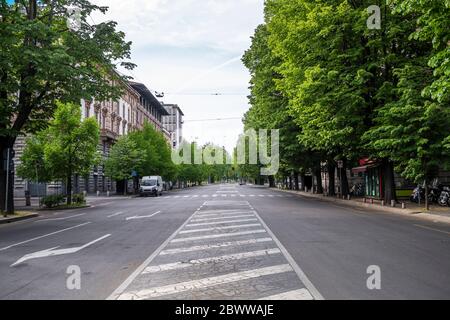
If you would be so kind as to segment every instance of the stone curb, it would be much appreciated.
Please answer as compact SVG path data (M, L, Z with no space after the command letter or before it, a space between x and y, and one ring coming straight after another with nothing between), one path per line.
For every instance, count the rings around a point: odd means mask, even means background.
M5 218L0 218L0 225L3 224L7 224L12 223L29 219L34 218L39 216L39 214L35 213L33 213L28 215L19 217L14 217L3 219Z
M354 207L367 209L380 212L390 213L416 217L435 222L439 222L446 223L450 224L450 217L443 216L435 214L429 213L424 212L420 210L413 210L407 209L395 208L388 206L384 206L366 203L362 203L349 200L343 200L332 197L319 196L311 194L298 192L290 190L275 189L282 192L290 193L298 196L307 198L312 199L316 199L322 201L334 203L346 206L356 208Z

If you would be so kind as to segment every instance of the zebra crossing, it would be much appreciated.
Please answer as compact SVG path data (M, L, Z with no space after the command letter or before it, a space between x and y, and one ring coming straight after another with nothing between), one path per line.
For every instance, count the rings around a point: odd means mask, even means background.
M305 300L322 299L320 294L309 281L293 259L249 203L244 200L213 200L206 200L201 207L153 254L111 295L109 299L128 300L212 300Z
M291 195L287 195L261 194L245 194L225 193L218 193L214 194L206 194L184 195L169 195L163 196L159 199L200 199L211 198L215 199L219 198L232 198L236 199L241 198L290 198L294 197Z

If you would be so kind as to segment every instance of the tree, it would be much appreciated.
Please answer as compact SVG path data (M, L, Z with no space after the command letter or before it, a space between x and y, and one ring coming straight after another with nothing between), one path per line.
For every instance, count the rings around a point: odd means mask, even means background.
M96 24L90 24L89 16L96 11L106 12L107 8L94 5L87 0L58 0L48 1L26 0L16 1L11 5L3 0L0 4L0 90L0 208L3 208L5 193L5 182L6 176L3 166L3 156L6 150L12 148L19 134L35 133L46 127L56 108L56 101L67 102L78 102L83 98L90 100L94 98L101 101L118 97L121 90L117 83L124 79L113 71L117 64L129 69L134 68L133 64L121 61L130 57L130 42L125 42L125 33L116 31L116 22L112 21ZM80 29L71 31L67 25L69 14L66 7L73 6L80 8ZM13 212L13 200L11 197L10 206L6 211ZM12 197L12 183L9 193Z
M173 180L176 175L176 168L171 159L171 149L168 142L167 142L162 133L156 131L154 127L149 123L145 123L142 130L133 132L129 135L129 139L134 142L134 143L138 149L142 150L143 159L136 167L139 177L157 175L162 177L167 180Z
M33 172L35 169L36 159L43 155L43 162L39 177L45 177L42 181L61 180L65 183L68 205L72 204L72 177L75 175L87 175L93 166L98 160L97 148L99 139L99 129L96 121L92 118L88 118L81 121L81 111L79 105L67 103L68 104L57 103L57 109L55 113L54 119L50 121L49 127L35 137L35 142L26 146L19 171L23 178L35 179L39 178Z
M145 152L128 136L122 136L111 149L109 157L105 162L105 174L113 180L117 181L118 187L118 191L122 190L125 195L127 190L126 186L127 180L131 179L133 171L137 171L137 170L144 160L145 156Z
M450 110L447 106L450 102L449 87L449 65L450 51L448 45L449 32L448 27L448 21L450 17L448 1L392 1L393 18L403 21L402 25L408 24L403 36L408 43L402 51L403 59L397 59L392 69L392 82L385 86L389 90L384 90L384 96L393 97L375 111L374 126L366 133L365 137L368 144L378 156L391 158L396 165L397 170L405 177L417 183L424 183L428 194L428 183L438 175L439 168L450 163L450 152L445 148L450 126ZM429 207L427 196L424 204Z

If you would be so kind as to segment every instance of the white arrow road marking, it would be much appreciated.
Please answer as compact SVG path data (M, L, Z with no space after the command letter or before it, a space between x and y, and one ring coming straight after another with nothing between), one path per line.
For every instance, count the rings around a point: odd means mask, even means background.
M78 252L98 242L111 236L111 234L108 234L87 244L80 247L70 248L66 249L62 249L56 250L60 246L29 254L26 255L21 258L11 265L11 267L13 267L23 262L28 260L47 257L54 256L62 255L71 254Z
M155 216L160 213L162 212L160 211L158 211L151 215L145 216L138 216L130 217L126 218L126 221L133 220L142 219L151 218Z

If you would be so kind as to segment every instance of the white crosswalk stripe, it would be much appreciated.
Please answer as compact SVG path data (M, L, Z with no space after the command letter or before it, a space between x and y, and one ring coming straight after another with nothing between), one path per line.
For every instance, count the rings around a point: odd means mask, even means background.
M185 226L187 227L194 227L199 226L216 225L223 224L234 223L245 222L258 221L257 217L252 219L247 219L233 220L227 221L211 222L203 223L189 224Z
M180 231L179 234L185 234L196 233L214 231L222 231L232 229L250 228L253 227L261 227L261 224L257 223L253 223L255 224L234 225L224 227L220 227L206 228L200 229L188 230Z
M243 215L230 216L226 216L211 218L193 219L189 221L192 222L201 222L206 221L221 220L225 221L228 219L244 218L251 217L255 217L255 215L253 214L247 214Z
M211 249L217 249L229 247L236 247L248 245L252 245L260 243L269 242L273 242L272 238L258 238L254 239L239 241L233 241L204 245L188 247L183 248L169 249L161 251L160 255L168 255L184 253L190 252L210 250Z
M178 283L160 287L156 287L132 292L133 291L125 293L119 297L119 300L141 300L159 297L174 294L191 290L197 290L214 286L216 286L239 281L288 272L292 271L291 265L285 264L284 265L280 265L257 269L233 273L220 276Z
M245 198L276 197L273 195L213 194L215 195L190 195L190 198L211 198L211 200L205 199L203 205L154 253L111 296L115 299L128 300L134 299L138 300L159 298L175 300L196 298L210 292L213 299L227 298L227 291L243 293L245 299L276 300L308 300L321 297L284 248L250 204ZM259 290L258 287L271 289ZM242 198L235 201L230 198Z
M181 269L191 267L197 265L209 263L217 263L235 260L257 257L264 256L272 255L282 253L277 247L272 249L262 250L257 251L226 255L217 257L205 258L193 260L186 262L178 262L167 264L147 267L143 272L143 274L154 273L171 270Z
M217 234L200 236L193 237L179 238L172 240L171 243L184 242L194 241L198 240L213 239L220 238L233 237L245 235L250 235L257 234L266 233L266 230L262 229L257 230L245 231L240 232L228 233Z

